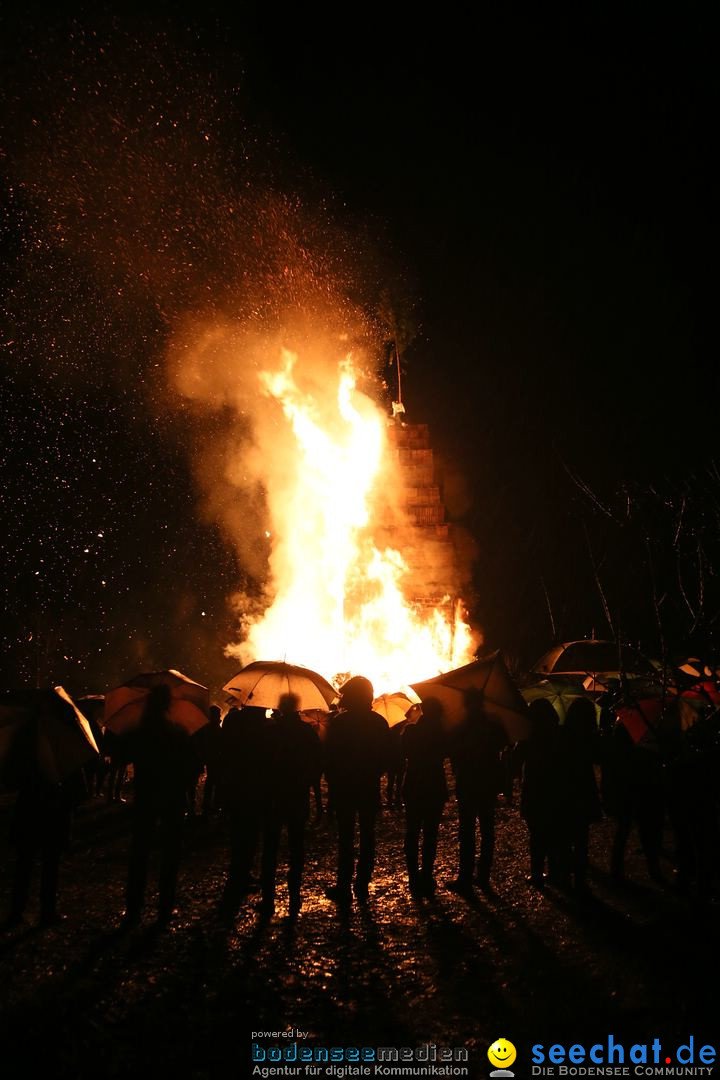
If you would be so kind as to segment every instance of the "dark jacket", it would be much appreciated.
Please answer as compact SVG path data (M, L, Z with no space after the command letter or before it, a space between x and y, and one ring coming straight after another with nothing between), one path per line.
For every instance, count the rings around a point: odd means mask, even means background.
M504 780L499 756L507 743L504 731L480 713L467 718L452 734L450 741L450 758L456 782L457 798L494 798L502 788Z
M268 777L267 800L269 808L282 816L308 812L310 786L317 776L320 760L320 740L314 728L296 713L278 715L266 728L262 747L263 761L260 768L265 769Z
M583 734L575 733L567 723L560 733L559 748L560 766L562 774L562 786L563 816L567 822L578 824L596 822L602 819L601 804L594 769L595 742Z
M391 755L390 732L386 719L370 709L359 708L338 713L328 720L325 744L325 770L332 798L336 805L343 803L362 804L373 803L379 806L380 794L380 778L387 768Z
M421 804L441 807L447 799L448 793L445 769L446 743L442 731L421 717L417 723L407 727L402 736L402 749L407 765L403 787L403 796L406 804Z
M561 787L563 781L560 754L560 738L558 732L552 731L533 733L524 745L521 788L520 813L531 829L538 828L550 829L557 825L562 808Z
M165 814L182 813L187 807L187 787L197 773L197 762L188 733L182 728L174 724L166 723L150 728L141 728L122 737L121 759L134 765L134 804L136 811Z
M223 721L221 732L220 757L218 775L220 804L229 810L242 810L250 805L258 807L266 800L268 786L265 747L267 722L264 709L246 707L242 709L232 708Z

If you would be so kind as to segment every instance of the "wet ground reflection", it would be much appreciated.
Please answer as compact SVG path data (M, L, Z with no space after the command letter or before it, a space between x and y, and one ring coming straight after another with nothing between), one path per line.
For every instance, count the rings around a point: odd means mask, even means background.
M627 1036L636 1041L651 1031L680 1038L712 1021L713 954L717 937L715 911L699 911L650 881L636 853L627 864L636 884L618 892L605 874L609 822L596 827L592 851L594 901L582 905L549 891L544 896L527 887L526 831L514 808L500 808L493 891L470 904L441 887L434 901L410 899L402 869L402 813L385 811L378 830L378 862L369 904L352 908L343 919L322 891L333 879L334 835L327 821L310 828L304 907L296 924L286 919L287 895L281 887L276 917L262 923L249 900L229 926L218 914L227 847L221 822L194 828L183 880L181 917L171 928L158 933L149 923L128 938L113 931L122 910L127 834L120 826L126 810L93 805L80 821L63 881L62 899L69 919L55 930L20 929L0 939L5 1024L12 1033L12 1051L34 1061L53 1060L56 1075L117 1077L136 1067L139 1049L146 1070L175 1068L177 1076L209 1077L236 1061L235 1075L245 1075L251 1029L294 1026L327 1043L406 1045L428 1042L469 1047L484 1077L486 1047L503 1032L519 1045L525 1040L549 1041L557 1033ZM456 832L450 811L439 838L438 880L455 877Z

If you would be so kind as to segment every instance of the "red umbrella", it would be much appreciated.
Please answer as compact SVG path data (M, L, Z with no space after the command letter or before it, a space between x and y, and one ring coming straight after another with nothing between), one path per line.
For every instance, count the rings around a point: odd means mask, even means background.
M720 692L713 681L707 680L696 684L689 689L682 692L680 696L680 713L682 730L686 730L694 725L698 718L708 712L713 712L720 709Z
M661 696L640 700L631 704L619 707L617 711L617 717L626 729L635 744L652 741L653 737L653 729L658 722L663 710L664 702Z

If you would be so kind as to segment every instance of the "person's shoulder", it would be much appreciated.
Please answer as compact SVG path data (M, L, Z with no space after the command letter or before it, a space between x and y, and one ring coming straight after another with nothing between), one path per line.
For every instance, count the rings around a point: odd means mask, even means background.
M328 716L325 732L325 741L332 744L337 738L342 738L347 729L348 723L348 718L346 713L335 713Z

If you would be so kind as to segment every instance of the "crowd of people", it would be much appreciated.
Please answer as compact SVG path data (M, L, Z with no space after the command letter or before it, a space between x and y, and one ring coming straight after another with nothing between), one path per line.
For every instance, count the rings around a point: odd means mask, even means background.
M340 909L367 902L375 861L377 815L381 808L383 776L388 776L386 796L405 805L404 853L407 887L414 899L432 899L438 888L435 869L439 829L450 796L446 763L449 759L458 817L457 876L445 886L468 900L491 888L498 796L511 800L514 784L520 782L520 812L528 828L529 888L553 887L586 901L589 833L605 812L617 822L608 864L613 881L623 882L627 844L635 824L651 878L710 901L718 878L718 721L713 709L687 729L670 703L649 742L636 743L620 719L598 728L594 703L583 696L571 702L563 726L550 702L539 698L528 707L530 738L513 745L478 690L465 692L465 720L448 730L440 702L427 698L416 722L393 728L373 708L373 686L359 675L347 681L321 732L298 711L299 700L291 693L281 697L273 713L257 708L210 709L209 722L193 735L170 721L170 688L161 684L148 693L141 721L134 731L107 739L97 763L60 785L47 780L37 763L37 732L26 724L7 759L3 780L17 791L10 836L17 853L7 924L20 922L27 906L34 863L41 861L40 909L43 922L57 921L58 866L70 832L72 811L89 787L97 796L106 784L109 799L118 798L129 765L133 773L132 822L123 929L138 926L144 913L151 850L159 847L158 922L174 918L187 812L195 807L198 778L205 772L201 814L221 816L227 822L230 856L220 911L231 920L251 895L259 893L258 913L266 920L274 915L279 847L283 830L287 835L289 918L296 919L302 908L306 831L312 792L317 813L327 813L336 822L337 856L335 883L325 891ZM667 824L675 839L673 880L663 877L660 858ZM322 775L327 784L327 805L323 805Z

